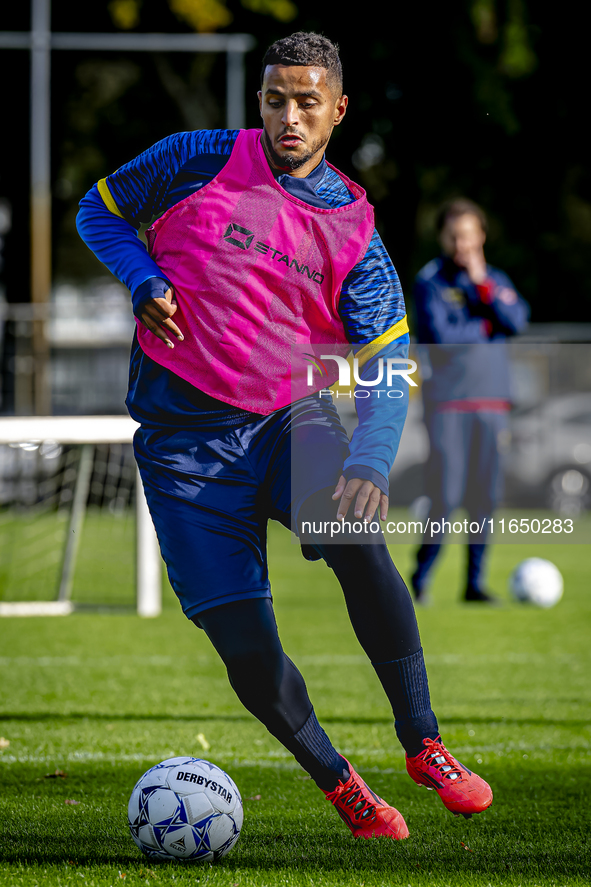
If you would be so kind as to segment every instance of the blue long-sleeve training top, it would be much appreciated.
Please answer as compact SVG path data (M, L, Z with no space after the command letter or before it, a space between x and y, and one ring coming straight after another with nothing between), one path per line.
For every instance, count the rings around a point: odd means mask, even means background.
M239 131L215 130L177 133L161 141L95 185L81 201L77 224L81 237L109 270L131 290L134 313L139 317L146 299L163 296L169 284L137 235L137 230L211 181L226 165ZM365 255L346 277L341 290L338 308L348 340L356 352L371 343L373 356L360 370L360 379L376 379L378 358L407 358L409 334L400 332L406 309L399 278L378 233L375 229ZM130 366L130 380L127 404L131 417L144 424L172 426L198 424L213 416L218 425L235 425L250 421L252 415L209 397L144 354L134 336ZM387 478L397 451L408 405L408 385L402 383L403 398L356 398L359 426L351 440L351 454L344 466L344 476L369 478L387 493ZM313 206L327 209L346 205L354 199L338 175L323 161L304 179L274 172L280 185L290 194Z

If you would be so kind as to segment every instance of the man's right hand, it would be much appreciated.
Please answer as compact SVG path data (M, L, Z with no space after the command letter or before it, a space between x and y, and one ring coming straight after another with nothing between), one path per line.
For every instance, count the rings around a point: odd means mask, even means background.
M487 268L483 248L476 248L461 250L457 250L453 258L455 264L461 268L466 270L470 279L473 284L480 285L485 281L487 274Z
M179 341L183 341L184 337L178 326L173 322L172 317L177 309L177 305L173 298L173 291L170 287L163 297L151 298L144 304L140 317L142 324L169 347L174 349L174 344L167 334L167 330Z

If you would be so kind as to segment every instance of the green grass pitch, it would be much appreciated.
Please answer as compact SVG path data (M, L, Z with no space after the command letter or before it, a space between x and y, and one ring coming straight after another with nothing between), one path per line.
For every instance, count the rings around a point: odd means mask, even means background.
M412 835L406 842L355 842L320 792L284 750L236 701L222 666L203 635L186 621L168 590L162 618L142 621L136 615L81 612L66 618L0 620L0 734L6 741L0 751L0 885L207 885L225 887L424 885L428 887L467 885L589 885L591 607L588 546L499 546L492 550L489 585L503 597L503 606L483 610L458 603L465 548L449 545L433 585L434 606L418 612L434 703L445 741L458 757L490 781L496 795L492 809L468 821L448 814L435 794L416 787L405 774L403 754L396 740L388 704L353 635L337 585L325 565L306 563L284 530L270 526L272 577L279 627L287 653L301 666L319 717L333 741L379 794L403 811ZM245 821L241 839L228 857L216 866L156 865L142 858L126 830L126 804L134 783L150 765L180 753L206 757L231 773L244 797ZM565 598L552 610L542 611L510 603L505 589L508 573L518 561L533 554L553 560L564 574ZM81 575L107 575L110 586L116 583L114 536L108 557L81 560ZM402 546L392 550L403 576L409 576L413 549ZM130 544L124 532L118 545Z

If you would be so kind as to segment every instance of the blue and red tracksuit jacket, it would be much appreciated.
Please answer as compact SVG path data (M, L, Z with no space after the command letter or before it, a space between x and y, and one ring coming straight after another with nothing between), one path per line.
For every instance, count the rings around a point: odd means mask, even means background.
M507 338L521 333L526 327L529 315L529 306L516 290L508 276L502 271L487 264L487 278L481 286L472 283L466 271L458 267L449 258L440 257L426 264L416 277L413 293L416 316L417 339L419 343L432 346L422 353L427 360L431 376L423 382L424 401L441 405L470 401L476 410L494 402L509 404L511 396L507 353L505 345Z

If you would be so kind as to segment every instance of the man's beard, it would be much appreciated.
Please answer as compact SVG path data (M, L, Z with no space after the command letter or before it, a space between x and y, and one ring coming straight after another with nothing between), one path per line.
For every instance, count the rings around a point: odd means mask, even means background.
M264 146L269 160L275 168L287 170L292 172L300 168L306 163L319 151L326 145L330 137L330 132L324 140L320 139L308 150L301 155L296 156L291 154L281 155L274 149L267 132L263 129Z

